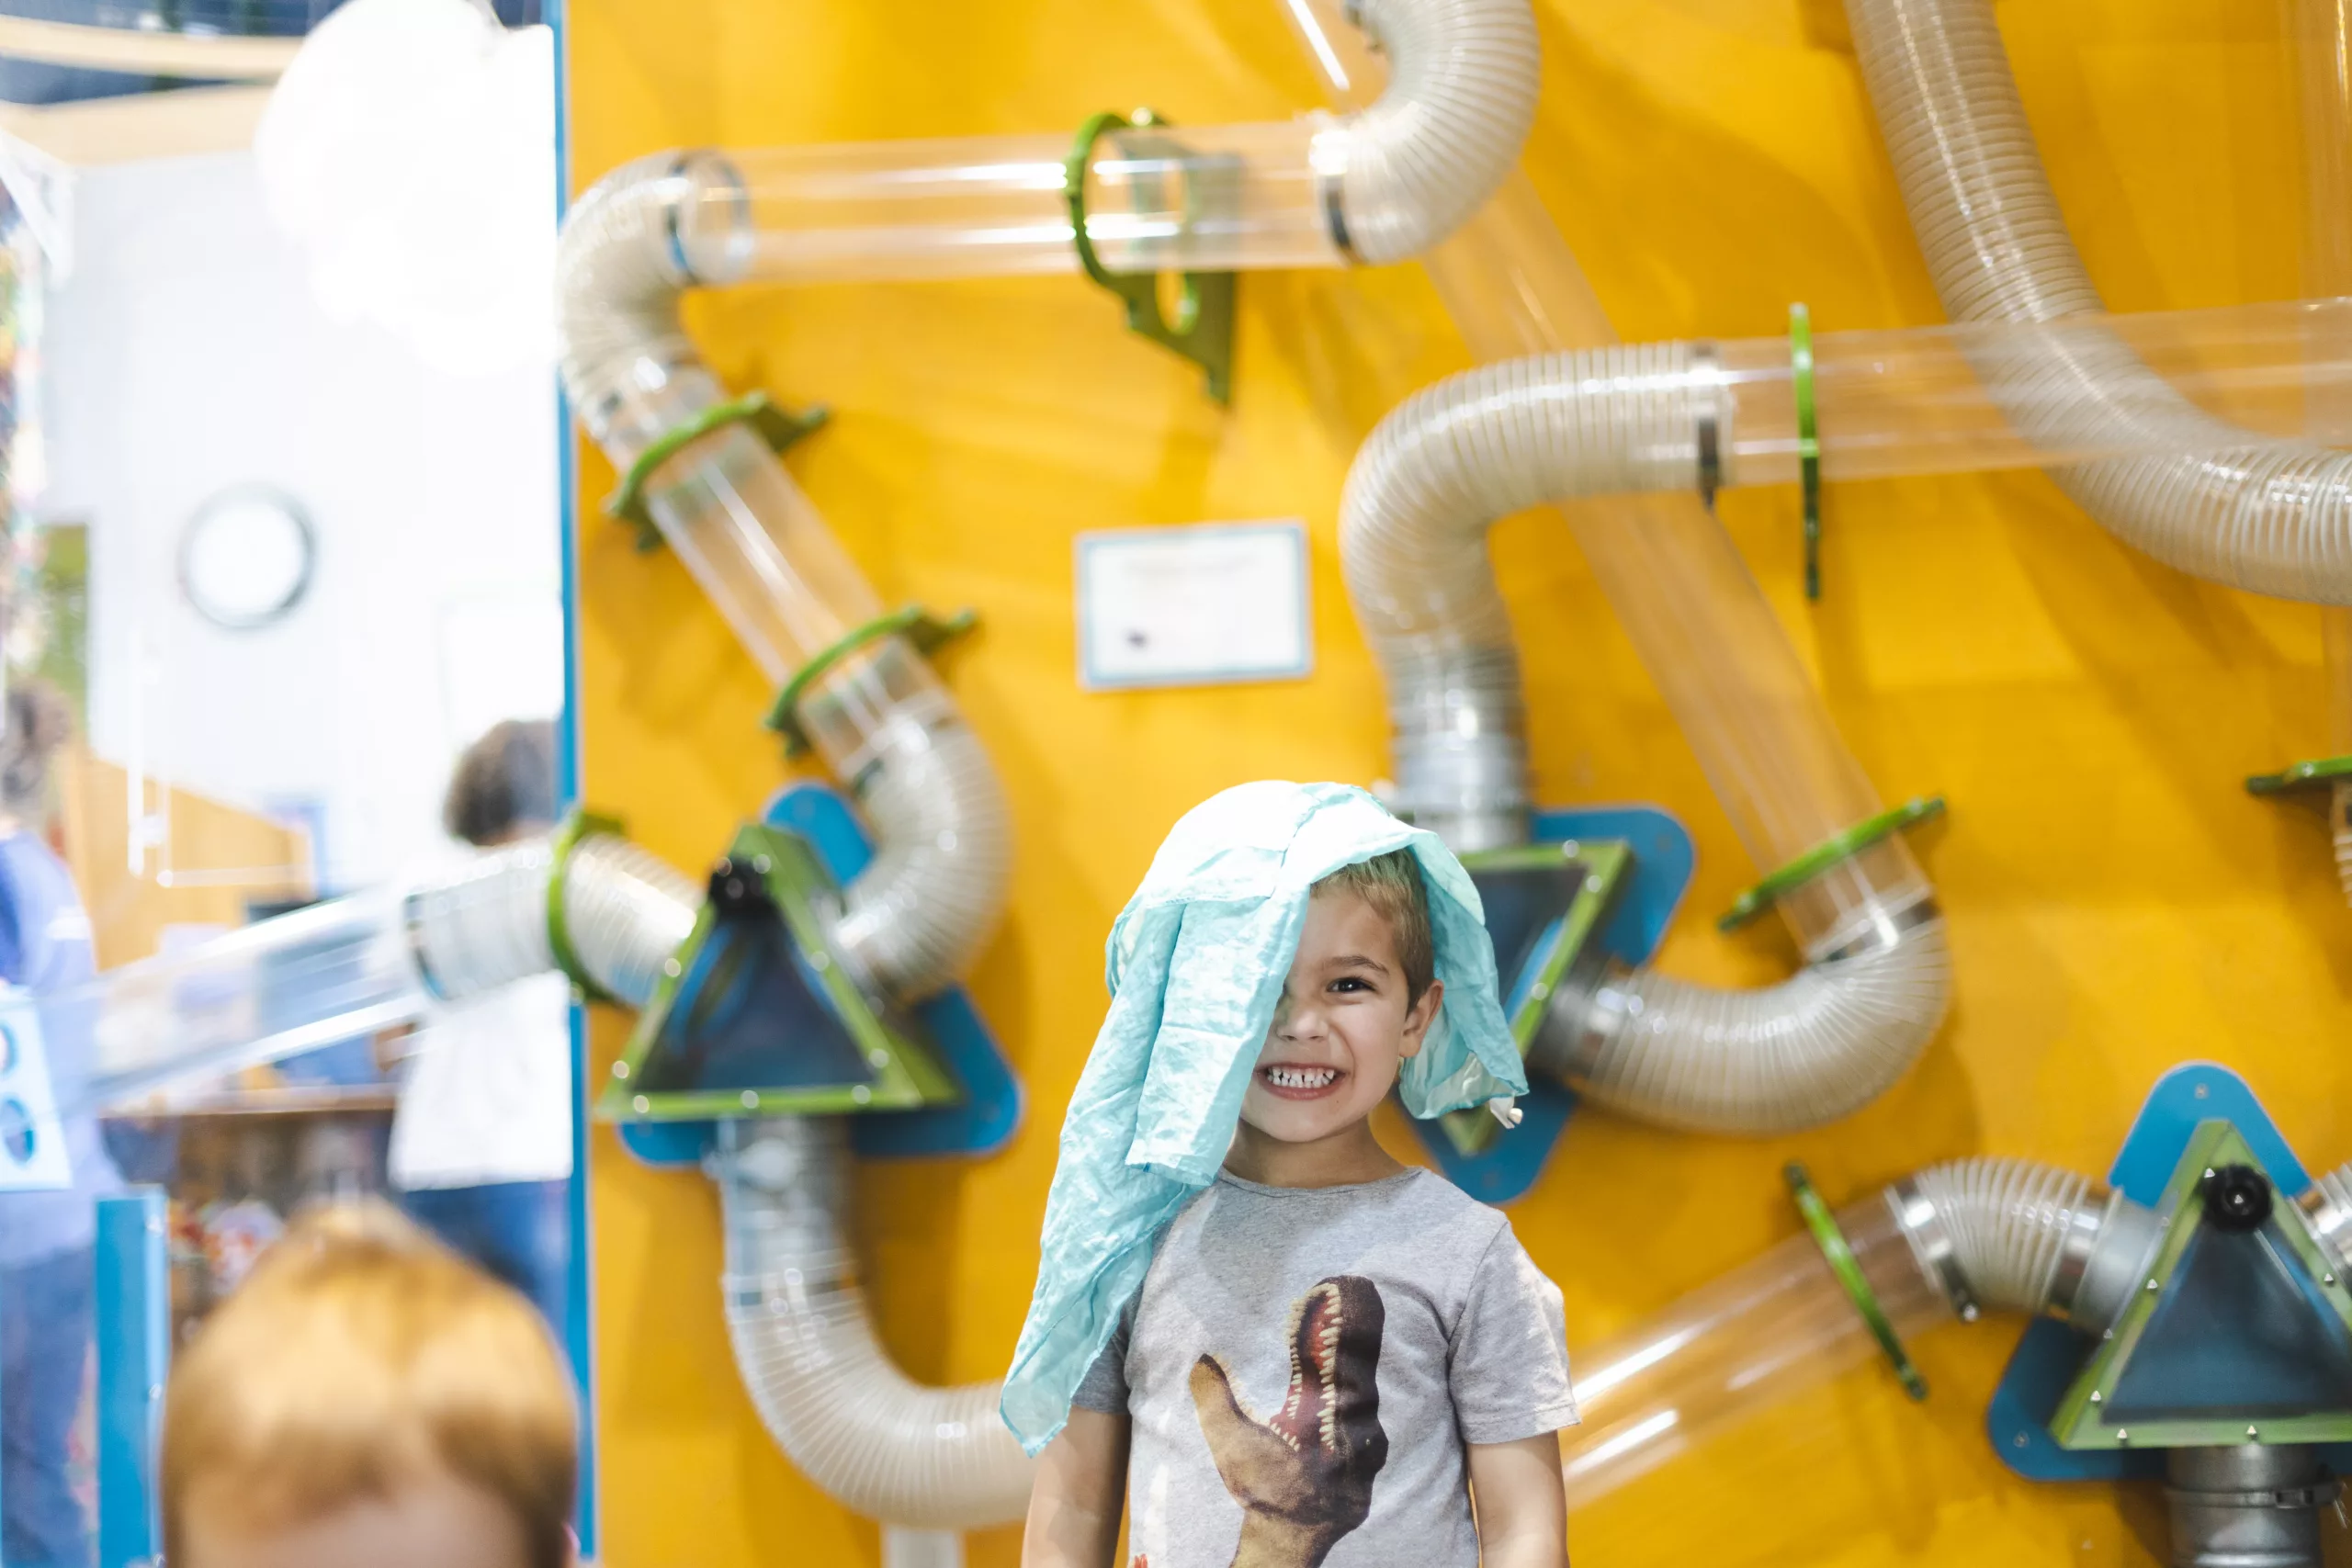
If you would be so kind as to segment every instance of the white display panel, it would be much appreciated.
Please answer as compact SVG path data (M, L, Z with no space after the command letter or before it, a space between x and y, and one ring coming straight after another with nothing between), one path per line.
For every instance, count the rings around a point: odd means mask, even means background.
M1297 519L1094 532L1078 536L1076 571L1080 685L1091 690L1241 682L1302 678L1311 671L1312 645L1305 527Z

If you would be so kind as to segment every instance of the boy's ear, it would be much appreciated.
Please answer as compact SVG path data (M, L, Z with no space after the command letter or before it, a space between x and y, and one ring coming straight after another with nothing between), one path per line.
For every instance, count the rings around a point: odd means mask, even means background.
M1408 1010L1403 1031L1400 1057L1408 1059L1418 1055L1425 1042L1427 1032L1438 1014L1444 990L1442 980L1432 979L1429 987Z

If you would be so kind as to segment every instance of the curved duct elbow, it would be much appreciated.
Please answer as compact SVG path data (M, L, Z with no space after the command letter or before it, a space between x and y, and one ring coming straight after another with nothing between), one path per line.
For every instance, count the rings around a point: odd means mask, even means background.
M1025 1510L1034 1468L997 1414L998 1385L992 1382L934 1390L914 1384L894 1367L873 1336L846 1235L848 1153L845 1131L838 1122L791 1120L721 1124L731 1136L711 1161L721 1195L726 1261L722 1288L738 1366L765 1426L797 1468L830 1495L863 1515L920 1529L961 1529L1016 1521Z
M1540 49L1533 16L1524 0L1350 0L1351 17L1393 62L1388 85L1377 101L1347 118L1341 212L1334 215L1335 239L1359 260L1382 265L1417 255L1448 235L1481 206L1514 167L1533 119L1540 81Z
M1984 367L1989 389L2028 437L2055 445L2089 437L2177 453L2052 468L2059 484L2098 522L2127 543L2177 568L2218 582L2281 597L2352 604L2352 456L2238 432L2195 406L2121 345L2081 349L2057 344L2025 364ZM1947 310L1956 321L2042 321L2104 309L2059 214L1987 0L1848 0L1857 52L1917 236Z
M982 745L964 719L944 699L925 713L905 706L893 713L842 775L860 779L856 798L875 831L877 857L848 887L834 935L854 973L883 996L916 998L944 984L965 966L989 934L1007 893L1012 833L1003 792Z
M612 404L624 394L623 378L640 355L669 366L685 366L696 357L679 323L680 291L709 280L695 276L683 243L688 210L710 186L727 180L724 162L708 153L670 152L634 160L610 172L570 208L558 238L556 302L561 377L571 403L601 442L610 427Z
M1972 1321L1983 1309L2052 1315L2096 1336L2113 1325L2140 1289L2165 1232L2157 1213L2117 1192L2104 1193L2075 1172L2023 1159L1975 1157L1932 1166L1886 1190L1887 1203L1908 1239L1922 1274L1939 1289L1959 1317Z
M1777 986L1748 991L1716 989L1644 971L1607 983L1578 1001L1565 998L1548 1014L1529 1060L1607 1109L1653 1124L1720 1134L1772 1136L1837 1121L1875 1100L1913 1066L1939 1027L1950 1002L1950 964L1941 922L1929 905L1914 907L1917 917L1876 950L1815 963Z
M1459 852L1524 841L1528 809L1522 691L1511 630L1485 546L1485 531L1499 518L1547 500L1675 486L1696 476L1698 421L1728 409L1718 394L1692 388L1687 345L1673 344L1601 349L1505 362L1449 378L1398 405L1373 432L1351 469L1341 501L1341 562L1351 601L1385 677L1394 733L1395 803L1401 816L1438 830Z

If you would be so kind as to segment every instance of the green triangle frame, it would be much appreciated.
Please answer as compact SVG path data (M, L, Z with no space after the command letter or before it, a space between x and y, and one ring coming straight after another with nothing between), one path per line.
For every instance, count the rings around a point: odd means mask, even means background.
M2185 1149L2156 1211L2164 1229L2144 1281L2063 1396L2049 1424L2052 1435L2064 1449L2077 1450L2337 1442L2352 1438L2352 1410L2267 1417L2251 1426L2242 1419L2208 1417L2120 1424L2108 1417L2105 1407L2206 1221L2199 1189L2208 1173L2226 1164L2265 1168L2238 1128L2225 1120L2201 1122ZM2327 1259L2299 1206L2278 1193L2261 1232L2304 1269L2311 1284L2352 1330L2352 1292Z
M1538 869L1580 863L1586 872L1582 885L1569 903L1550 949L1536 961L1534 976L1507 1021L1523 1060L1531 1048L1551 1000L1588 953L1598 954L1597 940L1634 866L1631 844L1616 839L1585 839L1567 843L1534 844L1464 854L1460 858L1467 871ZM1503 1129L1483 1106L1446 1112L1439 1123L1451 1145L1464 1157L1475 1157L1491 1146ZM1507 1001L1516 976L1498 976Z
M753 822L740 829L729 850L729 861L759 876L816 991L838 1019L872 1072L865 1079L831 1084L738 1089L639 1092L635 1088L655 1051L684 982L722 922L715 902L707 897L691 933L670 961L596 1103L597 1119L615 1122L700 1120L734 1116L910 1110L961 1101L963 1091L920 1035L872 1005L826 944L819 901L832 895L836 887L806 841L791 830Z

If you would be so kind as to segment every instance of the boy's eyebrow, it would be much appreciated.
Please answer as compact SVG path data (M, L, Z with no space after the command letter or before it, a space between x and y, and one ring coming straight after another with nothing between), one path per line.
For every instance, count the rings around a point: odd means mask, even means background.
M1355 953L1335 955L1326 961L1328 967L1359 967L1372 970L1384 975L1388 973L1387 966L1367 955Z

